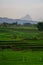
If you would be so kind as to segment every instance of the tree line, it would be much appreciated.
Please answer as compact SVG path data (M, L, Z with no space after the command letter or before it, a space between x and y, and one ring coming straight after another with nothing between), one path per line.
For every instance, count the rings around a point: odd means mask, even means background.
M38 22L37 24L25 23L24 22L23 26L32 26L37 27L39 31L43 31L43 20L42 22ZM17 23L19 22L10 23L2 22L4 23L0 24L0 27L10 27L13 26L11 27L16 26L20 26L22 25Z

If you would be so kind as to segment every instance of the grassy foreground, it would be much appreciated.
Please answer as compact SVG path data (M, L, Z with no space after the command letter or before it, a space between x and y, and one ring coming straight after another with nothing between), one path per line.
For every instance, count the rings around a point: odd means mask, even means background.
M23 44L27 43L25 44L27 44L28 47L29 44L33 45L31 44L36 44L34 45L39 44L37 45L43 44L43 33L42 35L43 32L39 33L41 32L37 31L37 29L31 29L30 31L30 27L28 30L27 28L21 29L22 28L18 29L17 28L13 29L7 29L3 28L5 29L1 28L3 29L0 28L0 47L2 45L13 45L18 48L18 47L22 48L20 47L24 48L24 46L26 46L27 45L22 45ZM0 49L0 65L43 65L43 51L31 51L31 49L28 51L25 49L25 51L19 51L21 50L17 51L14 51L10 49L4 49L6 50ZM8 41L6 42L1 42L2 41ZM20 45L18 45L19 43Z
M43 65L43 52L41 51L31 52L33 51L13 51L10 49L11 50L7 49L6 50L2 51L4 50L0 51L0 65Z

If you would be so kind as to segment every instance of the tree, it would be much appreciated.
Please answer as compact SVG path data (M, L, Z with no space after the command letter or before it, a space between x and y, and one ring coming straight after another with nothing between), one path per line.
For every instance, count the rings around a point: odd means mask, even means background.
M39 31L43 31L43 22L39 22L37 25Z

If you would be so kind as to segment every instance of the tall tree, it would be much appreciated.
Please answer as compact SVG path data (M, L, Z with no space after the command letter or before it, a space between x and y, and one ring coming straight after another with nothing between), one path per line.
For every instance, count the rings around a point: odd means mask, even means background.
M43 22L39 22L37 25L39 31L43 31Z

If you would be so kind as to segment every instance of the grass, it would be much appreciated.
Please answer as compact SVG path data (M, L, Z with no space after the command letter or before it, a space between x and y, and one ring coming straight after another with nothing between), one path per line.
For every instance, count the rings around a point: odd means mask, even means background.
M37 32L31 31L27 31L27 33L25 28L25 31L16 30L14 30L18 28L12 29L3 28L1 29L0 27L0 41L14 41L15 42L9 42L13 44L14 43L22 43L20 42L24 43L37 44L41 44L39 43L43 44L43 34L42 36L43 32L42 34L40 32L36 31ZM0 44L5 44L5 42L2 43L0 42ZM37 38L41 40L36 40ZM27 28L28 30L28 27ZM32 28L32 30L33 30L33 29ZM31 41L31 39L32 39L32 40ZM9 44L9 43L8 42L8 44Z
M39 44L43 44L43 31L41 34L38 30L37 32L37 28L33 28L23 27L18 27L16 28L16 27L11 29L9 28L0 28L0 41L9 41L7 42L0 42L0 45L14 45L18 48L19 46L20 48L26 46L25 45L26 43L28 45L29 44L33 45L32 44L36 45L37 44L41 45ZM4 49L6 50L1 49L0 52L0 65L43 65L43 51L31 51L31 48L28 52L26 49L23 51L13 51L13 49ZM19 45L17 44L21 44L21 47L20 45ZM22 46L22 44L24 44L24 46Z
M10 40L11 36L13 38L15 38L15 36L18 38L27 38L25 37L31 38L36 36L37 34L38 36L38 32L33 32L35 31L31 32L26 32L26 29L25 31L21 31L17 30L17 31L10 29L12 30L8 29L10 30L5 29L3 30L4 29L0 30L0 39L3 38L3 39L6 38L6 39L9 38Z
M0 51L0 65L43 65L43 52L41 51L31 52L33 51L13 51L8 49L7 51L7 49L3 51Z

